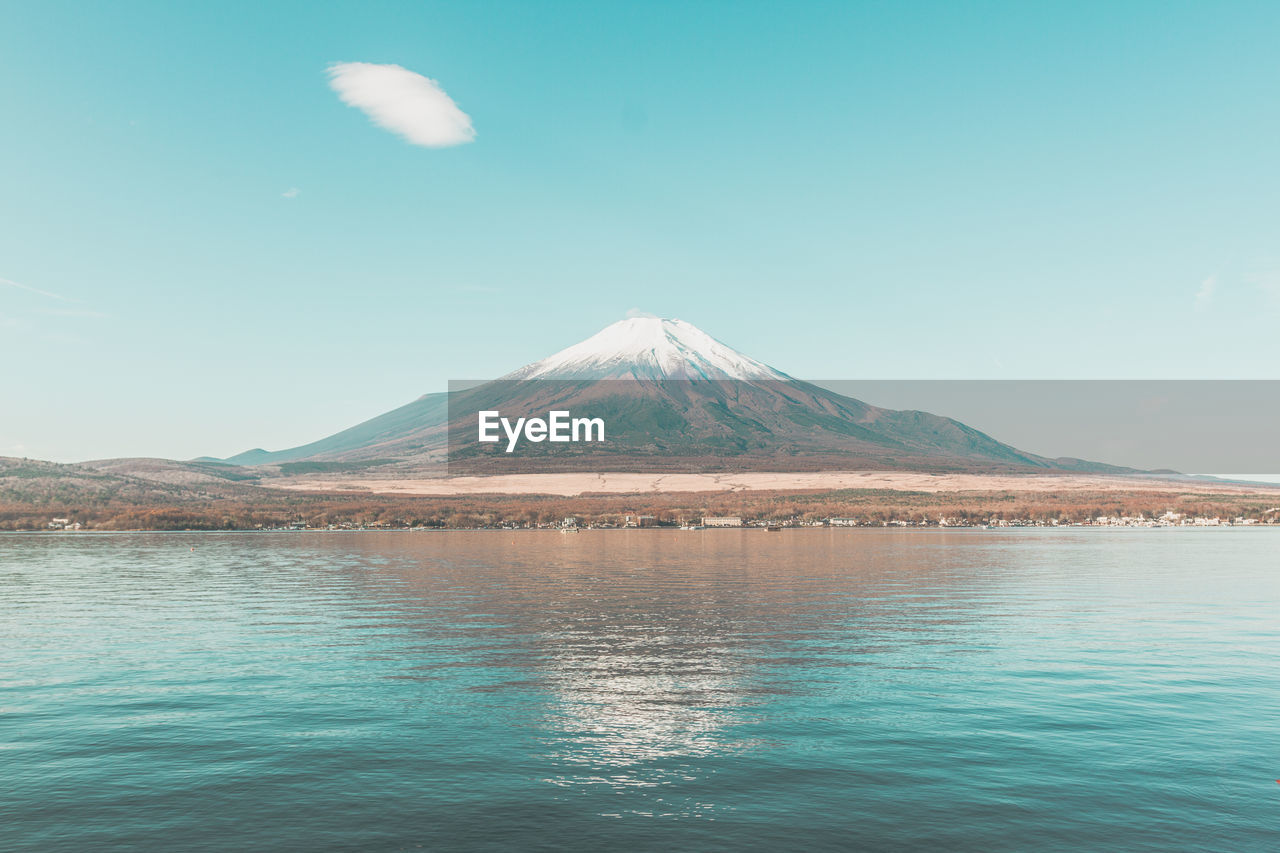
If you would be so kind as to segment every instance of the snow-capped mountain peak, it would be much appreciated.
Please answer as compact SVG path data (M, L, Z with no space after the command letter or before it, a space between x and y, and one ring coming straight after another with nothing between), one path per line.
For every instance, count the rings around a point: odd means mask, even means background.
M689 323L676 319L636 317L614 323L588 339L507 375L504 379L575 379L786 380L786 375L733 349Z

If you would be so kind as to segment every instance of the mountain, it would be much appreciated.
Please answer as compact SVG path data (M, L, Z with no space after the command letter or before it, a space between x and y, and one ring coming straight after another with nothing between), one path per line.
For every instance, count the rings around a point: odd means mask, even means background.
M1119 473L1130 470L1069 459L1049 459L1018 450L956 420L926 412L883 409L794 378L736 350L685 321L633 317L612 324L590 338L497 379L465 390L432 394L316 442L281 451L251 450L224 461L245 466L279 465L284 474L351 472L377 466L379 477L428 470L458 474L583 470L831 470L861 468L960 471L1066 470ZM525 446L519 454L506 454L500 445L476 443L477 411L496 410L509 417L545 416L553 408L601 418L610 425L607 443L596 445L542 443Z
M568 379L625 379L648 380L707 379L730 380L763 379L786 380L790 378L763 363L737 352L689 323L679 320L632 318L616 322L590 338L504 376L502 381ZM219 462L252 466L296 463L311 460L316 470L334 470L344 462L375 460L384 463L409 459L426 465L444 462L444 431L449 405L449 393L442 392L425 395L406 405L315 442L276 452L255 448Z

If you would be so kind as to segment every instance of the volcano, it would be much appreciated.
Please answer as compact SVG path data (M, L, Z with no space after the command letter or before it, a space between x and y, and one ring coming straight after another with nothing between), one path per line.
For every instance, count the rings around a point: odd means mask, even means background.
M1054 470L1120 472L1129 470L1068 459L1050 459L1019 450L951 418L920 411L883 409L792 377L725 344L687 322L675 319L631 318L613 324L585 340L497 379L462 390L431 394L319 441L282 451L252 450L224 461L241 465L289 465L296 471L352 471L375 466L404 470L437 467L447 461L450 473L480 474L516 471L800 471L866 469L940 471L1003 471ZM553 408L601 418L609 424L608 441L593 447L540 444L514 457L494 445L476 444L476 413L493 409L512 416L544 415Z

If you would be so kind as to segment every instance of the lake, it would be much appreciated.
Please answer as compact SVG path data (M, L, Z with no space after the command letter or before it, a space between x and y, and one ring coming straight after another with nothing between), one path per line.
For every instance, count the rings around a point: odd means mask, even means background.
M0 848L7 851L548 849L745 850L869 848L883 850L1280 850L1280 529L1196 529L647 531L0 535Z

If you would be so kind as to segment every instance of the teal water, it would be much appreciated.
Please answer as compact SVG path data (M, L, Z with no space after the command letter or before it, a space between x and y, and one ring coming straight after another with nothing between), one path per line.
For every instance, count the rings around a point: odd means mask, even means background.
M795 531L610 531L578 533L170 534L0 536L0 851L489 849L1280 850L1280 529L1225 530Z

